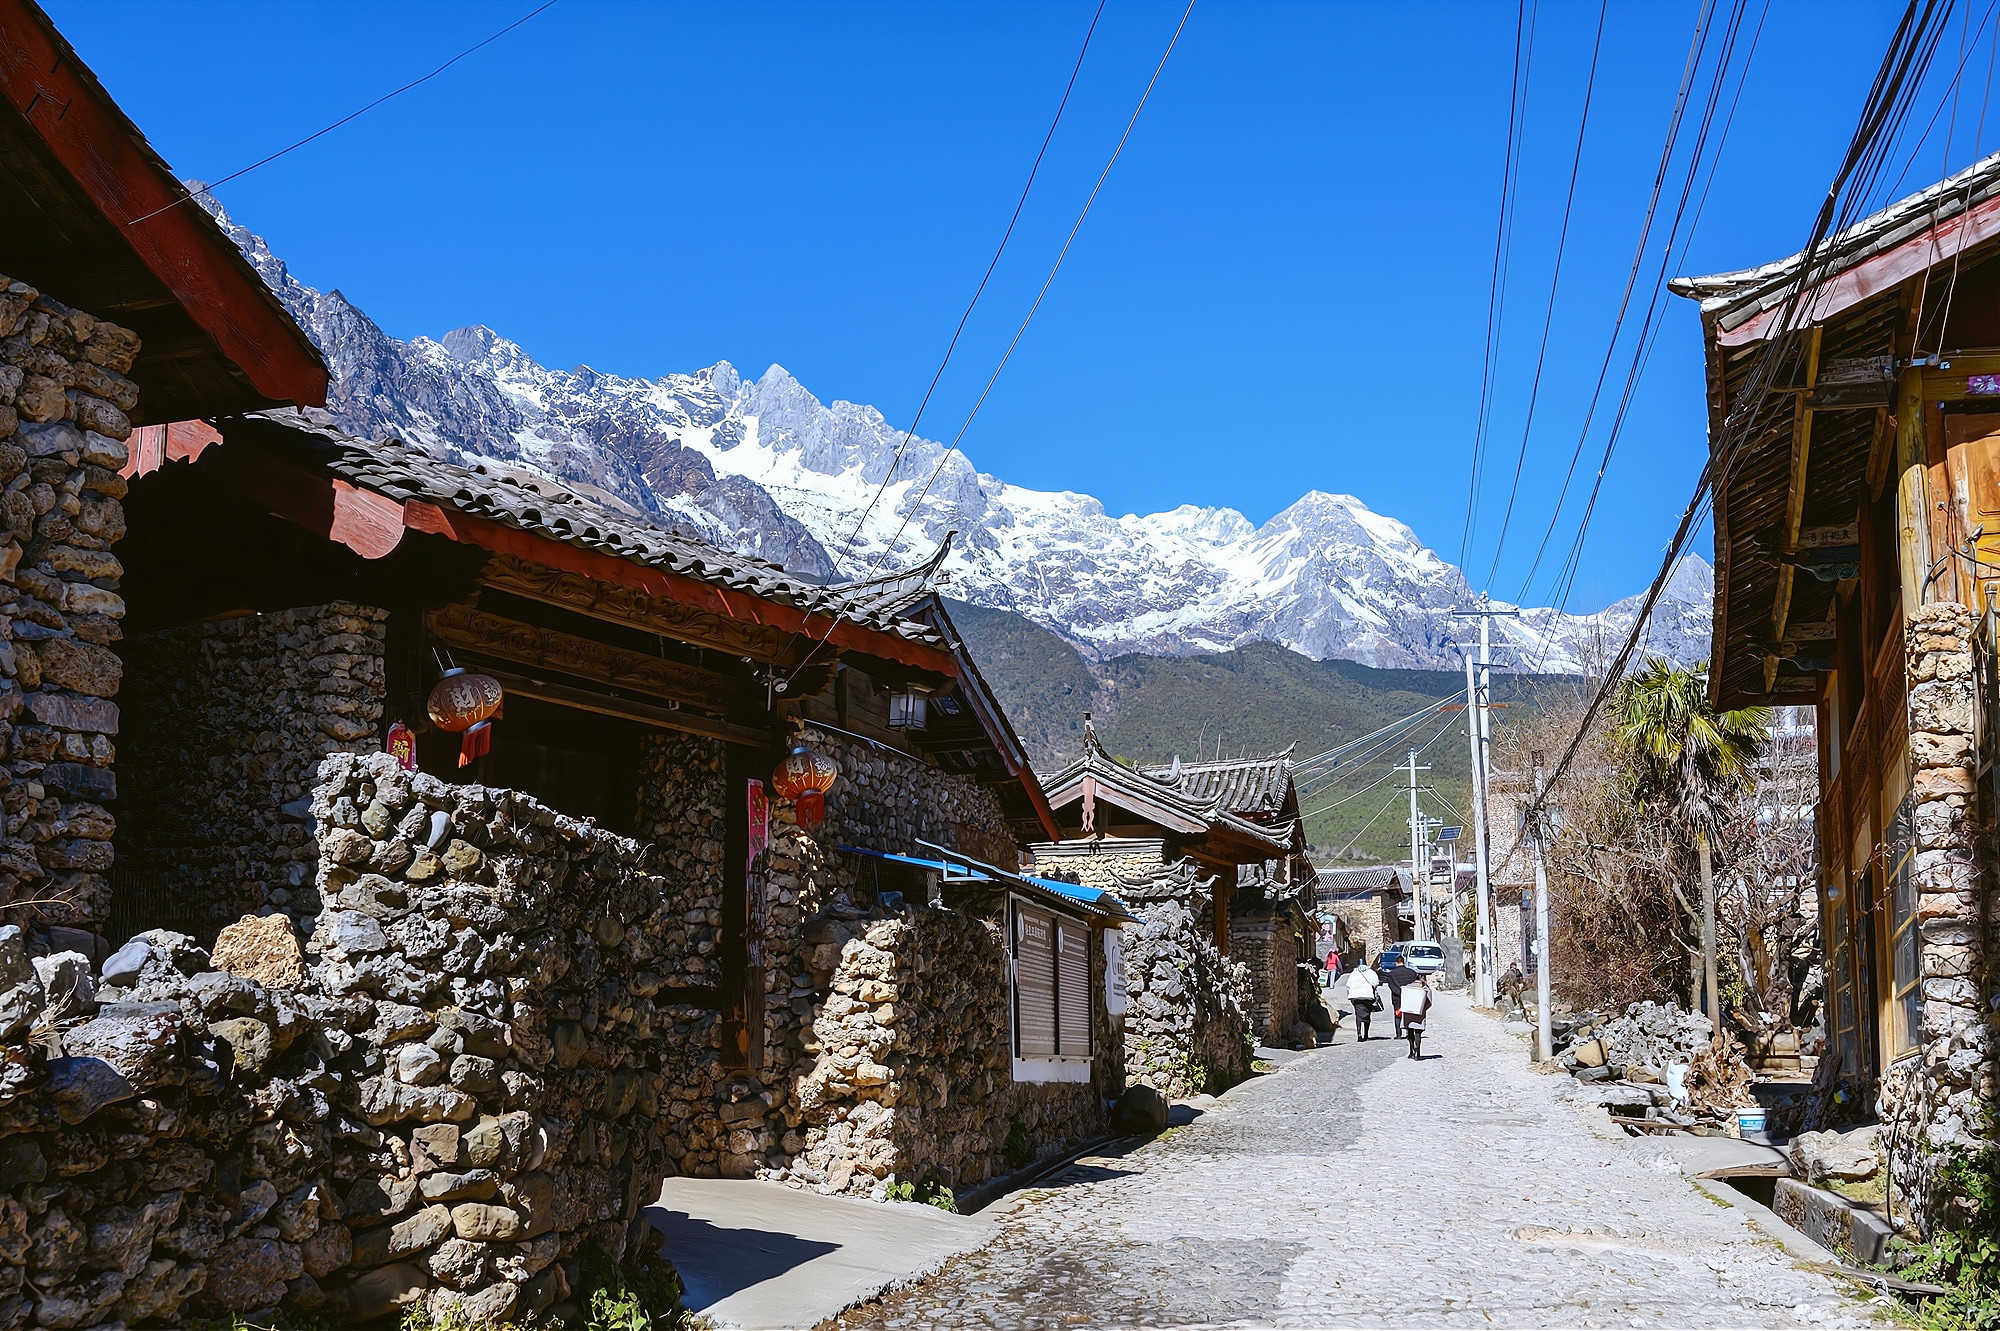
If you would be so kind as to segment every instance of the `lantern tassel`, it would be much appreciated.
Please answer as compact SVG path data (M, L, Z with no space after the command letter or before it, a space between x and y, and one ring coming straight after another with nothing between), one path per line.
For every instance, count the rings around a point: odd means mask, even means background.
M490 751L491 721L481 721L463 732L458 766L462 768L469 765L476 759L484 756Z

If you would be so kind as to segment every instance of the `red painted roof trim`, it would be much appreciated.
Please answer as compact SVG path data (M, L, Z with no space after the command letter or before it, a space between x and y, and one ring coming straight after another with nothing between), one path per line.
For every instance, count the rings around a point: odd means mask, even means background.
M186 194L138 131L36 6L25 0L0 0L0 94L16 108L138 257L259 392L275 401L324 406L329 382L329 371L314 347L212 220L191 201L174 206ZM165 208L141 223L127 224Z
M503 524L414 499L403 502L404 521L410 529L437 535L494 552L507 554L735 619L763 625L842 648L892 660L956 679L961 671L951 652L841 620L833 620L740 591L731 592L701 580L582 548Z

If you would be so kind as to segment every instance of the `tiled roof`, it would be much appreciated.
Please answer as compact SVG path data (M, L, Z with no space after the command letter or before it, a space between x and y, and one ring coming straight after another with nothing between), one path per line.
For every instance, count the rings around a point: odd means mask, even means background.
M1193 796L1178 782L1125 765L1106 752L1087 716L1081 756L1056 772L1039 778L1054 802L1067 803L1064 792L1087 776L1097 779L1101 795L1117 803L1121 793L1136 806L1133 811L1149 816L1163 816L1170 827L1176 817L1190 825L1181 830L1228 831L1280 855L1290 850L1299 825L1295 818L1266 822L1253 821L1222 806L1216 799Z
M1278 754L1201 763L1180 763L1140 768L1145 775L1175 787L1193 800L1213 804L1234 814L1252 817L1273 815L1284 809L1292 772L1289 748Z
M1318 868L1318 886L1321 894L1338 895L1366 892L1378 892L1396 885L1405 875L1404 867L1395 865L1376 865L1339 868Z
M1816 285L1930 230L1977 209L2000 193L2000 154L1991 154L1950 177L1867 216L1825 242L1817 258L1813 280ZM1705 314L1727 330L1787 301L1794 289L1805 255L1799 253L1749 269L1711 275L1675 277L1667 284L1675 293L1700 300Z
M787 574L781 566L752 556L735 553L576 496L552 481L443 461L393 440L370 441L327 426L305 423L288 413L251 416L255 439L275 445L353 485L401 501L421 501L644 566L660 569L813 613L823 614L913 641L941 646L944 638L932 627L897 614L892 600L868 589L906 574L849 587L821 585Z

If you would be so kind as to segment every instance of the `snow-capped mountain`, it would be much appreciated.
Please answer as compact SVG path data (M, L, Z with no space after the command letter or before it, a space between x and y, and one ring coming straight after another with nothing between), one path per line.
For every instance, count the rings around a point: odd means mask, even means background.
M1091 495L1030 490L977 471L962 455L898 429L873 407L818 399L778 365L751 381L726 362L648 380L545 367L497 332L478 326L406 342L390 337L336 290L323 293L299 281L259 236L232 222L208 194L196 192L327 356L335 375L327 411L336 425L369 437L395 436L440 456L530 469L592 496L819 579L857 578L919 562L952 530L960 534L947 567L953 596L1022 613L1099 659L1131 650L1170 655L1225 650L1252 641L1271 640L1317 658L1341 657L1381 666L1456 667L1451 643L1472 626L1448 613L1473 601L1461 572L1422 544L1407 525L1372 511L1354 497L1312 491L1259 527L1234 510L1187 505L1163 514L1111 516ZM1533 609L1495 623L1522 667L1566 672L1608 656L1631 626L1637 597L1586 617ZM1706 654L1713 571L1692 556L1683 560L1653 620L1650 650L1687 661Z

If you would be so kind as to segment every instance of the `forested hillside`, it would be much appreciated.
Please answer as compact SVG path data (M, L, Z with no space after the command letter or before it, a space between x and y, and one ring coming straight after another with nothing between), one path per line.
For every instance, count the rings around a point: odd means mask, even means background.
M949 610L1039 768L1052 768L1074 756L1081 742L1083 714L1088 710L1107 749L1136 764L1273 752L1293 745L1295 760L1303 760L1363 736L1464 689L1461 672L1379 669L1340 660L1317 661L1268 642L1214 655L1171 657L1130 654L1092 667L1063 639L1012 613L953 602ZM1422 811L1457 822L1469 805L1469 749L1462 710L1431 718L1364 765L1319 778L1309 773L1300 782L1309 840L1320 852L1367 860L1408 857L1407 806L1404 782L1391 771L1411 747L1424 748L1419 784L1436 788L1419 796ZM1495 674L1495 700L1514 702L1513 679ZM1504 725L1512 708L1495 717Z

